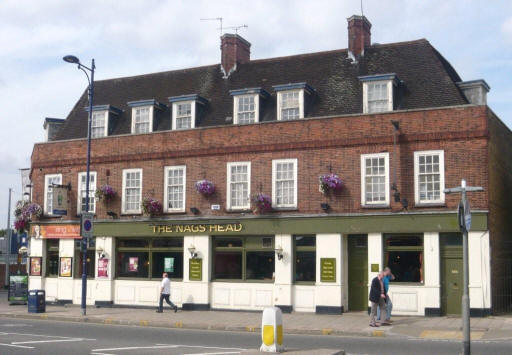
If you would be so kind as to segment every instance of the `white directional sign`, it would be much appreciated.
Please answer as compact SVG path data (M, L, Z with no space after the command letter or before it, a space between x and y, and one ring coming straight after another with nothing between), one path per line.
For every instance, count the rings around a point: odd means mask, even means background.
M93 238L93 220L94 214L90 213L82 213L81 220L81 233L82 237L89 239Z

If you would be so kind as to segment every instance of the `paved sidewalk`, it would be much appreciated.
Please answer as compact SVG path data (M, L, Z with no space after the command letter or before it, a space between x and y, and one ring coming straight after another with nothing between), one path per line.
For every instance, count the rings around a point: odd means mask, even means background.
M122 308L97 308L88 305L87 316L82 317L80 307L76 305L58 306L47 306L46 313L40 314L28 313L26 305L9 305L6 300L6 294L2 292L0 296L0 317L41 319L97 323L176 328L222 330L260 332L261 312L199 311L179 311L175 313L168 308L162 313L156 313L154 309ZM368 315L363 312L350 312L342 315L319 315L307 313L292 313L283 315L284 333L296 334L350 335L365 336L407 337L433 339L459 339L461 335L461 318L439 317L431 318L413 316L407 317L393 317L394 323L387 327L373 328L368 326ZM496 317L476 318L471 318L472 334L472 340L500 340L505 339L512 340L512 315Z

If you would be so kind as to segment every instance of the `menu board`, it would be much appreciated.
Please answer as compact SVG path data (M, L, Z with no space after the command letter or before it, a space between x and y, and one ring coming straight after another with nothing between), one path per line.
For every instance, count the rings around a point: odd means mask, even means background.
M189 280L192 281L202 281L202 259L189 259Z
M336 282L336 259L334 258L322 258L320 259L320 263L321 271L320 269L321 277L321 282Z
M28 298L28 275L12 275L9 278L8 302L17 301L21 301L26 302Z

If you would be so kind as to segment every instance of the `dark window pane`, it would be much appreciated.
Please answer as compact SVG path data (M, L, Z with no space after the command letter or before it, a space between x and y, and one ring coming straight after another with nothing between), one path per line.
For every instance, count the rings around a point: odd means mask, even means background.
M386 242L386 246L423 246L423 237L421 236L412 236L408 235L406 236L388 236L385 238Z
M215 241L215 246L218 247L242 247L243 243L241 238L216 238Z
M445 246L458 246L462 245L462 234L458 233L440 233L440 238Z
M47 245L48 249L58 249L59 247L59 239L47 239Z
M295 281L310 281L314 282L316 279L316 252L312 251L297 251L295 258Z
M87 253L87 262L86 271L87 277L92 278L96 277L95 276L95 251L93 250L88 250ZM78 264L75 270L79 271L75 273L75 277L77 278L81 278L82 276L83 262L82 264L83 258L83 253L79 250L77 250L77 255L76 259Z
M152 252L152 278L160 278L164 272L168 273L169 278L183 279L183 252Z
M273 244L273 239L272 237L268 237L266 238L262 238L262 248L272 248Z
M149 245L149 239L119 239L118 242L118 247L123 247L142 248L147 248Z
M118 252L116 260L117 260L117 269L116 267L118 277L133 277L148 278L148 267L149 261L147 252Z
M216 252L214 258L214 278L219 279L242 279L242 252Z
M152 246L155 248L183 248L183 239L182 237L180 238L162 238L154 239L153 242Z
M312 247L316 246L316 240L315 236L299 235L295 235L294 237L296 246L312 246Z
M275 265L274 261L275 253L274 251L270 252L246 252L246 279L251 280L272 280L273 274L275 269Z
M47 274L46 276L50 277L54 277L58 276L59 268L59 252L57 251L48 251L47 254Z
M423 256L423 252L419 251L391 251L386 253L386 263L391 269L395 277L394 282L422 282L423 280L422 270Z

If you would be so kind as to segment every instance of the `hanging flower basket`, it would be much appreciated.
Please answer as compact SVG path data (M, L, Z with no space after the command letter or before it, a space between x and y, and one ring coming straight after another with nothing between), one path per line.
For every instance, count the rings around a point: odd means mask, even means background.
M204 179L196 182L195 185L196 191L204 196L208 196L212 195L215 191L215 187L214 183L208 180Z
M97 200L102 200L106 203L107 203L114 199L116 192L113 188L113 187L107 184L106 184L97 189L95 193L95 196Z
M335 192L340 191L343 187L343 183L340 177L337 175L333 173L328 173L330 174L325 174L320 176L319 179L319 191L324 194L326 194L330 192Z
M272 210L272 206L271 197L267 195L262 193L258 193L258 194L254 196L253 201L255 205L255 208L254 212L257 213L266 213L271 211Z
M21 234L25 232L28 226L28 222L26 220L22 219L16 219L15 222L14 226L16 230L19 234Z
M19 233L23 233L28 229L29 223L33 218L39 218L42 214L42 210L41 206L36 203L30 203L26 201L21 200L17 202L16 207L14 212L16 217L15 224L15 228Z
M160 215L162 212L162 206L161 202L151 197L147 197L143 199L141 206L142 206L143 214L147 216L151 216Z

